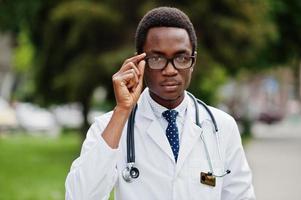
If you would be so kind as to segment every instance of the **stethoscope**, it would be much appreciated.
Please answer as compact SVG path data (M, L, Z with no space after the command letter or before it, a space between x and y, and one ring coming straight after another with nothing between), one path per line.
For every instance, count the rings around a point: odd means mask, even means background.
M139 170L135 165L135 154L134 133L134 122L137 109L137 104L136 104L133 109L130 115L128 120L127 131L127 159L126 168L124 169L122 174L125 181L128 182L132 182L132 180L138 178L140 173L139 174ZM200 127L201 127L200 121L199 118L199 113L198 104L202 105L203 106L210 117L214 127L214 132L217 136L218 129L216 121L212 113L206 104L202 101L194 97L191 93L188 92L186 93L190 96L194 103L195 109L196 110L195 115L196 125ZM223 177L232 172L229 170L227 170L223 173L219 175L215 174L213 168L212 162L205 139L203 133L201 133L201 138L204 144L205 151L209 166L210 171L206 174L206 176L217 177ZM217 146L219 154L220 156L220 152L219 143L217 140Z

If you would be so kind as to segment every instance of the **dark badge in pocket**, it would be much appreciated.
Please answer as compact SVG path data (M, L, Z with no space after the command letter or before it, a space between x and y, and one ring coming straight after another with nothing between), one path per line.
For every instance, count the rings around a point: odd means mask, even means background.
M215 187L216 183L216 178L211 174L213 173L207 172L209 173L201 172L200 177L200 182L203 184L208 185L214 187Z

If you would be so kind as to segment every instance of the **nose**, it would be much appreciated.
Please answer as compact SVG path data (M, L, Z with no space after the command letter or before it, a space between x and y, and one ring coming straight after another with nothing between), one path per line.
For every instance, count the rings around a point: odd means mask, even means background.
M162 74L168 76L172 76L177 75L178 71L173 65L171 61L168 61L167 66L162 70Z

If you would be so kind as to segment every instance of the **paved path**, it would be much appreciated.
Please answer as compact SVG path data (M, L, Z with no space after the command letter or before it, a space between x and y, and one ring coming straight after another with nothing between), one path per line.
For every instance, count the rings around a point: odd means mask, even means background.
M256 124L253 129L255 138L245 147L247 157L253 172L253 181L257 198L257 200L301 200L301 117L288 119L278 124L270 126L261 124Z

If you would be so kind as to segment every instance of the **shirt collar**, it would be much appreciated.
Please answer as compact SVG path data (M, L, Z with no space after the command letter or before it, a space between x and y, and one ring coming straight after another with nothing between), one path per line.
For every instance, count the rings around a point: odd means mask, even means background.
M155 116L159 118L162 117L162 113L167 110L169 109L159 104L155 101L153 100L148 91L147 94L147 98L150 105L155 115ZM172 110L176 110L179 113L178 116L179 117L183 119L188 106L188 101L186 91L184 91L184 98L182 102L175 108Z

